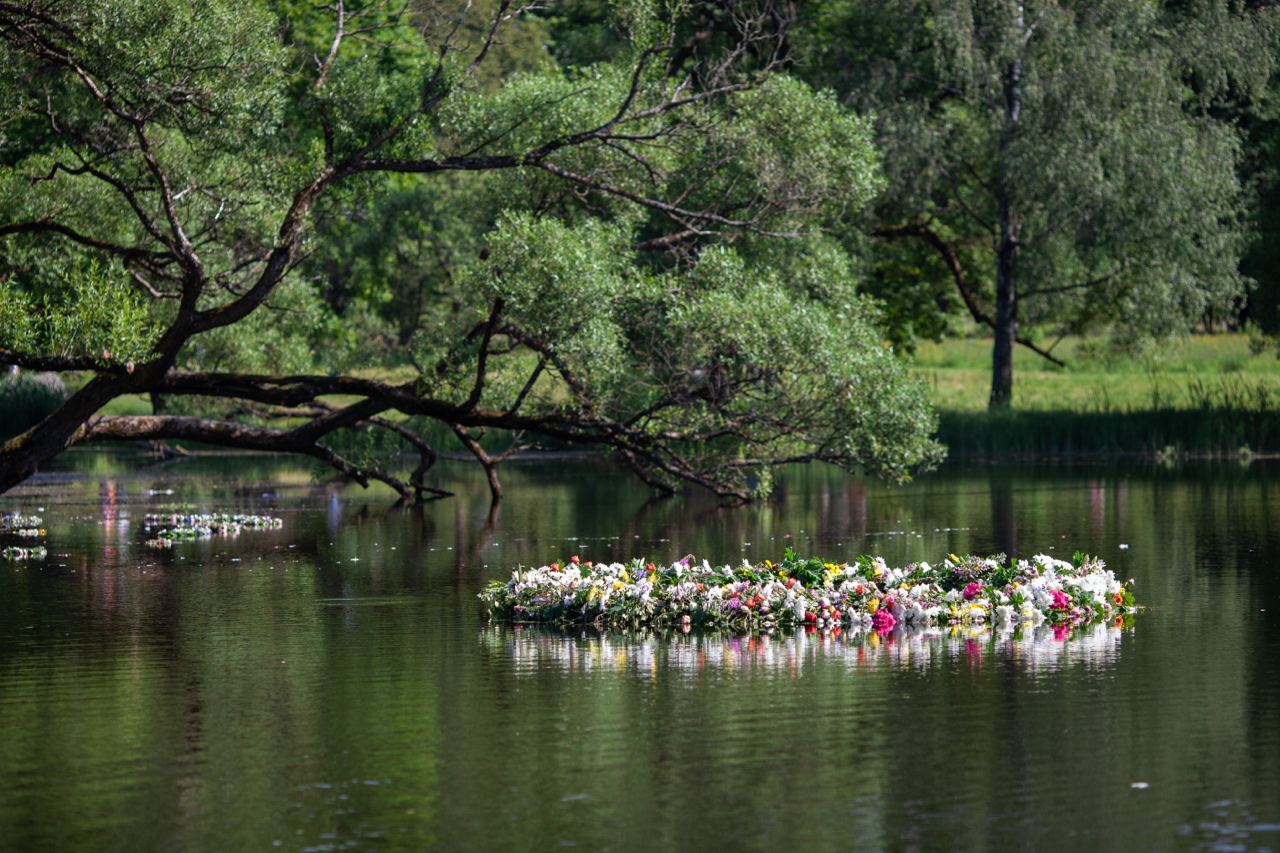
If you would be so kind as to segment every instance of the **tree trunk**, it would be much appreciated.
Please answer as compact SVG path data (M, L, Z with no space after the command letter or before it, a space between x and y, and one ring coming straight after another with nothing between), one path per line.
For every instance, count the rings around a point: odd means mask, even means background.
M1012 404L1014 346L1017 334L1017 295L1013 271L1012 258L1015 248L1007 244L1003 235L997 261L997 279L996 312L994 329L993 368L989 408L994 409L1008 408Z
M88 383L42 421L25 432L0 445L0 493L4 493L33 475L41 465L77 442L79 432L92 415L108 402L123 393L139 389L132 386L131 377L99 376Z
M989 409L1006 409L1012 404L1013 378L1013 354L1017 336L1017 306L1016 261L1019 244L1020 221L1013 204L1009 173L1009 147L1016 135L1021 113L1021 62L1016 59L1009 63L1003 83L1005 115L1004 127L1001 134L997 183L996 189L999 233L996 263L996 313L994 326L993 369ZM1026 29L1022 4L1018 2L1015 13L1015 30L1021 40Z

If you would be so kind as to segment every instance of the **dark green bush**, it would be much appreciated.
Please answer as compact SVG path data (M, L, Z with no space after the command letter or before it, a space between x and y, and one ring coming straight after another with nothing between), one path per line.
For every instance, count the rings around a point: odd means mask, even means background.
M7 438L25 431L50 413L66 399L67 392L62 381L55 373L24 373L12 374L6 373L0 376L0 438Z

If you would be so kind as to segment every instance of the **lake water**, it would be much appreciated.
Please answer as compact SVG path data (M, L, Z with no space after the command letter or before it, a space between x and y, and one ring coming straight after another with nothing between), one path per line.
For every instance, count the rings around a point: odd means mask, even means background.
M415 509L394 508L386 494L315 482L308 466L266 458L196 459L157 469L84 453L70 467L0 498L3 511L44 509L50 555L43 563L0 562L0 847L31 849L718 849L1280 849L1280 466L952 467L902 487L862 481L817 466L788 472L776 503L728 510L694 497L655 501L627 474L593 463L566 460L506 466L507 499L493 518L477 468L445 463L441 474L459 497ZM567 634L489 625L474 596L488 579L508 577L511 566L579 554L585 559L707 557L714 562L777 557L785 547L833 558L880 553L893 565L955 553L1100 553L1148 607L1128 626L1071 635L893 634L882 640L832 640L818 633L760 640L717 636ZM175 504L282 516L285 529L152 551L143 546L142 516Z

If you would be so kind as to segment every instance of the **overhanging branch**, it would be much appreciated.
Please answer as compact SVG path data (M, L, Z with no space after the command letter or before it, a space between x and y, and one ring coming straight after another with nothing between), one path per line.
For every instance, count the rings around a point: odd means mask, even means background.
M928 226L917 223L880 226L870 232L872 236L888 239L914 238L922 240L936 251L947 268L971 316L976 322L994 329L996 321L981 308L965 274L957 252L950 244ZM1065 367L1066 363L1028 338L1017 335L1016 343L1029 349L1059 367Z

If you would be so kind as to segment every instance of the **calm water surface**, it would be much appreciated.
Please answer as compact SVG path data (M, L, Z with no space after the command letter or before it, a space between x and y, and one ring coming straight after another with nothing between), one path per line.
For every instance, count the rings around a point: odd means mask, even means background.
M901 488L861 481L816 467L788 473L779 502L727 511L693 497L654 502L625 474L587 462L530 463L505 469L509 498L491 518L479 471L459 464L443 472L460 496L420 509L395 509L385 494L316 483L309 468L265 459L193 460L159 470L83 454L72 466L0 499L2 510L43 508L51 557L42 563L0 562L0 846L16 849L696 849L1280 849L1280 466L994 468L957 466ZM1101 554L1149 607L1132 625L1071 636L893 635L881 641L834 641L819 634L771 639L566 634L487 625L474 594L515 565L566 556L736 559L777 557L786 545L834 558L877 552L894 564L964 551L1068 555L1078 548ZM285 529L152 552L143 547L142 515L180 503L204 509L282 515Z

